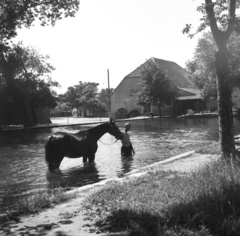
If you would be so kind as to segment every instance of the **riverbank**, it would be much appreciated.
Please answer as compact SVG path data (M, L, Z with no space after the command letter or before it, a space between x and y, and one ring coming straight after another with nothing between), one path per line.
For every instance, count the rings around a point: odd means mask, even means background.
M108 180L95 184L87 186L74 190L78 197L66 203L57 206L51 209L42 212L36 215L32 215L27 217L17 218L0 227L0 235L47 235L51 236L56 235L67 235L75 236L82 235L84 236L97 235L97 230L92 226L93 222L91 217L86 216L86 207L84 211L82 206L90 196L94 193L94 195L102 189L107 188L116 184L132 181L135 179L144 178L148 173L152 173L156 171L163 171L169 173L163 177L167 178L171 175L171 171L176 171L179 173L188 173L204 165L210 161L216 158L216 155L208 154L202 154L194 152L190 152L176 156L160 162L140 169L130 173L124 178L116 178ZM117 235L123 235L122 233Z
M45 129L47 128L66 127L86 125L90 125L99 124L107 121L110 119L107 117L56 117L51 117L51 123L47 124L39 124L35 126L27 128L24 128L23 125L8 125L2 126L1 132L5 132L23 130ZM179 118L217 118L218 114L215 112L211 113L202 113L186 114L176 117ZM116 122L122 122L138 120L158 119L161 118L170 118L170 116L155 116L151 118L152 117L146 116L139 116L137 117L121 119L116 119ZM235 112L233 116L236 116Z
M23 125L8 125L2 126L2 132L16 131L23 130L28 130L56 128L57 127L68 127L86 125L94 125L109 121L109 117L89 117L85 118L65 117L52 117L51 119L51 123L47 124L39 124L35 126L24 128ZM116 122L125 122L131 120L139 120L152 119L156 119L160 116L156 116L152 118L150 118L147 116L141 116L139 117L130 118L122 119L117 119Z
M42 129L49 128L74 126L89 125L99 124L107 121L110 119L107 117L50 117L51 123L47 124L39 124L35 126L27 128L24 128L23 125L8 125L2 126L2 132L14 131L21 130L27 130ZM186 114L178 116L176 117L179 118L217 118L219 113L215 112L206 112L204 113L200 113ZM116 119L116 122L122 122L138 120L155 119L164 118L168 118L171 116L155 116L151 118L152 117L146 116L139 116L137 117L121 119ZM234 115L236 118L237 114L236 111L235 113L234 111Z

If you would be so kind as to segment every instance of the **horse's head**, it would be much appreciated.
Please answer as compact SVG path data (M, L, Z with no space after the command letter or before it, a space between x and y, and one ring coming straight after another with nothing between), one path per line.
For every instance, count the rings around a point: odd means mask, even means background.
M109 122L107 122L108 124L109 129L108 127L108 133L109 133L115 137L117 139L121 139L122 137L122 133L119 129L114 120L111 118Z

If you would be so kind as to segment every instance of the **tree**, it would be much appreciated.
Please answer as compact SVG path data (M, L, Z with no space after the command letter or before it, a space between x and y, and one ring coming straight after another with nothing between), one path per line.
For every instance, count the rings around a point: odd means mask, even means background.
M17 71L15 75L15 80L17 80L26 94L30 100L32 107L45 107L47 106L52 108L56 106L56 93L52 89L52 87L58 87L59 85L57 81L52 81L51 74L55 68L48 62L49 56L42 55L32 47L25 47L22 43L18 43L20 44L14 45L14 49L16 58L19 62L18 63Z
M148 63L142 68L141 75L141 84L140 89L137 94L137 104L143 106L150 104L158 106L160 115L161 115L161 108L164 103L172 100L177 94L177 88L172 84L165 71L153 62L152 61L148 61Z
M78 97L77 100L80 106L83 106L85 110L85 108L93 109L97 107L98 105L98 100L97 98L98 94L98 90L97 86L99 85L98 83L90 82L81 82L80 80L79 85L76 86L77 94Z
M202 96L204 100L208 100L210 98L217 98L217 88L215 74L214 56L217 49L217 46L210 31L206 33L203 33L203 35L198 41L197 47L195 48L194 55L193 59L188 61L186 64L186 69L194 75L195 83L198 88L202 91ZM232 88L240 86L240 36L235 33L233 33L230 37L227 44L229 52L229 60L230 84Z
M38 20L41 24L43 26L50 24L54 25L57 21L63 17L74 16L79 7L79 0L44 0L40 1L18 0L14 1L10 0L1 0L0 5L0 64L2 75L9 87L14 102L19 109L20 114L24 122L25 127L33 126L35 123L32 114L29 100L20 84L15 79L15 75L19 62L15 56L13 49L9 43L11 39L17 35L17 30L23 27L30 28L35 20Z
M40 22L42 26L50 25L55 25L56 21L62 19L62 17L74 17L79 8L80 0L43 0L39 1L19 0L11 1L13 0L1 0L0 5L0 27L1 43L4 44L10 39L17 35L17 29L24 27L30 28L36 19Z
M58 83L51 80L51 73L54 69L51 64L47 62L48 57L39 54L36 50L31 47L24 47L22 43L16 44L18 45L13 45L10 52L10 48L4 58L8 58L8 63L1 72L4 74L9 73L11 70L11 75L7 81L6 79L7 90L13 99L16 109L19 113L21 115L23 124L26 126L30 123L35 124L37 123L34 107L52 107L56 106L56 99L54 91L50 90L52 86L58 86ZM25 106L22 105L25 101ZM6 70L6 66L9 67Z
M113 87L112 89L111 87L110 92L108 88L105 89L102 89L99 93L98 98L99 96L99 101L102 103L105 108L105 110L108 110L109 106L109 98L110 100L112 95L114 91ZM109 97L110 95L110 99Z
M68 88L68 91L64 94L60 96L63 102L67 102L71 108L76 108L83 107L84 111L86 109L91 109L100 111L105 110L104 105L99 100L98 90L97 86L99 85L98 83L90 82L84 82L80 81L79 84Z
M67 102L72 109L75 108L77 108L79 105L79 103L77 99L78 98L76 88L76 86L70 86L72 87L68 87L68 89L66 93L64 94L59 95L59 97L62 103L63 102Z
M205 0L205 4L200 5L197 10L203 14L202 23L198 29L197 32L203 31L206 27L210 26L211 31L217 46L217 50L214 55L215 61L215 70L217 82L218 102L219 131L221 150L221 156L226 159L235 158L236 154L234 140L233 123L233 119L231 101L231 97L232 89L229 81L230 79L229 54L227 43L230 37L234 30L239 31L240 29L239 24L239 20L236 16L236 8L239 6L236 4L236 0L217 0L214 2L211 0ZM191 25L186 25L186 27L183 31L183 33L188 33L192 36L194 35L190 34Z

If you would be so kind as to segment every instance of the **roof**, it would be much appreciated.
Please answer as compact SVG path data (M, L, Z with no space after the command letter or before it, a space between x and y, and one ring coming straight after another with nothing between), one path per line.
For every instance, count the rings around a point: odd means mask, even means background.
M199 100L200 99L201 100L202 99L200 95L192 95L190 96L185 96L177 97L176 100Z
M176 63L174 62L156 58L153 57L149 59L146 62L141 65L136 69L125 77L140 77L142 68L143 67L148 63L151 62L155 63L156 65L163 69L167 72L168 76L172 81L175 86L185 88L196 88L193 82L193 75L188 72Z
M192 74L188 72L176 63L172 61L169 61L152 57L149 59L144 63L138 67L136 69L126 76L124 78L120 83L115 90L119 87L119 86L124 80L134 78L141 77L142 68L148 64L149 62L153 62L154 63L159 67L166 71L167 74L169 78L175 86L182 90L184 90L188 89L189 95L191 97L196 95L200 100L200 92L196 87L193 82L193 76ZM181 96L182 98L188 96Z
M178 88L180 93L180 95L175 99L178 100L189 100L202 99L201 96L200 90L195 89L183 88Z

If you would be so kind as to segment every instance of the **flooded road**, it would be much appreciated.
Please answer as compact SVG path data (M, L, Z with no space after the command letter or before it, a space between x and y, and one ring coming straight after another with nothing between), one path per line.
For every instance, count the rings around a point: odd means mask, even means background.
M131 121L132 127L130 134L133 145L136 152L133 158L125 158L121 157L120 152L121 145L120 141L114 143L115 138L109 134L105 134L98 142L99 147L95 159L96 165L91 167L84 167L82 163L82 158L72 159L64 158L61 164L59 173L49 173L44 158L44 147L45 139L50 135L58 131L76 132L81 129L87 129L97 124L71 127L54 128L24 131L14 131L0 134L0 206L5 205L8 200L5 196L23 194L32 191L61 186L61 187L69 189L82 186L113 177L121 177L130 171L165 159L191 150L195 150L199 146L218 141L218 135L217 118L204 119L202 118L186 119L172 118L162 118L160 119ZM240 123L237 119L235 122L235 134L240 133ZM124 122L118 122L120 129L124 130Z

